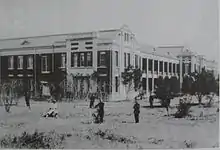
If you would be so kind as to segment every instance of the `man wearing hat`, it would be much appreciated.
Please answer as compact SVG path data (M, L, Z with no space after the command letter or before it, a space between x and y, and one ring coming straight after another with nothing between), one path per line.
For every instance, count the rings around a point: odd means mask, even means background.
M139 119L140 109L140 105L136 99L135 102L135 103L133 107L134 111L134 113L135 123L139 123Z

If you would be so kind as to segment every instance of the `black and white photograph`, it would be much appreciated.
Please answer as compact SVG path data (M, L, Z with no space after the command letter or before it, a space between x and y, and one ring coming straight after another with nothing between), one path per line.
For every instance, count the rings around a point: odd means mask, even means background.
M219 148L219 83L220 1L216 0L0 0L0 149L7 149L184 149Z

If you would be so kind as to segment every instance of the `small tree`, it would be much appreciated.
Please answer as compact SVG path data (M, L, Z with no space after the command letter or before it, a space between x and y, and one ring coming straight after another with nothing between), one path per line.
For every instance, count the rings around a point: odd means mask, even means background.
M161 105L164 107L166 107L170 104L166 102L168 102L168 98L169 100L171 96L170 88L171 90L170 85L170 81L168 77L166 76L164 79L161 77L158 78L156 91L155 92L157 98L161 100Z
M181 88L182 92L182 93L187 94L192 94L192 88L193 80L191 76L187 76L187 75L183 77L182 90Z
M129 64L129 66L125 68L124 72L122 72L122 84L125 85L126 91L126 99L128 99L128 94L133 88L136 90L139 90L141 87L141 83L142 71L138 68L133 68L133 66L130 66ZM134 87L132 86L134 85Z
M175 96L179 91L180 93L180 87L179 82L177 78L178 77L173 76L175 77L171 77L170 80L170 90L173 96Z
M134 86L135 90L139 90L142 86L141 82L142 72L140 69L141 68L136 68L134 69L133 70L133 76Z

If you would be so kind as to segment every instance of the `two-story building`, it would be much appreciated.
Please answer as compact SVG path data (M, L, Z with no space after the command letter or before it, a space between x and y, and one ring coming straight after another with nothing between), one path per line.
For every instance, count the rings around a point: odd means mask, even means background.
M166 76L170 77L172 76L181 77L181 69L186 73L185 62L181 65L179 57L170 52L162 53L156 48L149 46L139 44L136 39L135 34L125 25L120 28L109 30L102 30L93 32L89 32L65 34L30 37L7 39L0 40L0 51L1 81L2 83L8 80L17 80L21 82L28 81L31 89L36 91L39 90L38 84L42 81L46 81L52 83L60 83L66 80L66 75L70 74L75 75L79 75L83 78L87 78L96 70L98 74L98 82L102 85L104 85L104 89L112 100L124 99L126 95L124 86L121 82L121 74L128 65L140 68L143 72L142 78L143 90L147 91L153 91L155 87L155 82L159 76ZM88 80L84 80L83 89L86 93L91 86ZM79 82L79 89L81 84Z

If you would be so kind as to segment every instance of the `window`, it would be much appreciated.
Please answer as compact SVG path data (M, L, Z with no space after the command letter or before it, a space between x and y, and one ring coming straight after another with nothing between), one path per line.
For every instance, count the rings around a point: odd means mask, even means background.
M48 68L48 60L47 56L42 56L41 63L41 71L44 72L48 72L49 71Z
M148 59L144 58L142 60L142 71L143 69L146 73L147 69L147 60Z
M159 71L162 72L163 72L163 61L160 61L159 64Z
M118 51L115 51L116 61L116 65L118 68L119 64L119 58Z
M80 66L85 66L85 58L84 53L80 53Z
M65 54L61 54L61 68L65 68L66 64L66 58Z
M158 71L158 61L156 60L154 60L154 71Z
M71 43L72 47L73 46L79 45L78 41L77 43Z
M86 49L92 49L93 47L91 45L90 47L86 47Z
M27 69L33 69L33 57L32 56L28 56L27 61Z
M167 64L168 66L167 62L164 62L164 72L166 72L167 74L168 69Z
M152 71L152 66L153 60L152 59L148 59L148 65L149 63L148 68L149 69L147 70Z
M115 77L115 92L118 92L118 85L119 87L118 83L119 85L118 81L118 77Z
M18 64L17 68L19 69L23 69L23 56L18 56L17 59L17 64Z
M94 43L91 41L89 42L85 42L86 45L89 45Z
M78 47L72 47L71 50L78 50Z
M180 64L177 64L177 72L180 73Z
M105 65L105 60L106 52L100 52L100 66L105 66L106 64Z
M177 72L176 71L176 64L173 64L173 73Z
M158 71L158 61L156 60L154 60L154 71Z
M126 61L126 53L124 53L124 67L128 66L126 64L127 59Z
M137 69L138 65L138 57L139 56L135 55L135 66Z
M9 56L8 59L8 67L9 69L13 69L14 67L14 56Z
M172 63L169 63L169 73L173 72L172 71Z
M131 65L130 61L131 62L130 60L131 58L130 57L130 53L128 53L128 65Z
M92 66L92 52L88 52L87 55L87 66Z

